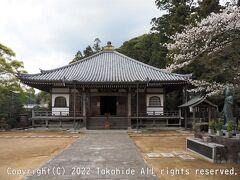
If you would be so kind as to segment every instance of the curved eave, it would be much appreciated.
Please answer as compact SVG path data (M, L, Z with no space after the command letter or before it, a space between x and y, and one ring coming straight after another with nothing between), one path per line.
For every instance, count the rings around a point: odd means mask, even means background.
M72 81L54 80L29 80L20 78L21 82L22 82L26 84L45 84L54 85L55 83L70 84L84 85L95 84L99 85L104 84L123 84L127 85L136 84L188 84L188 81L181 80L175 81L127 81L123 82L123 81L118 82L112 81L106 81L98 82L100 81L94 82L88 82Z
M83 81L71 80L67 80L61 79L57 80L45 79L47 80L35 79L31 79L32 76L29 74L20 74L17 76L23 83L30 84L53 84L57 83L72 84L157 84L188 84L188 79L190 78L187 78L179 80L153 80L139 81L141 80L133 81Z
M74 82L50 81L36 81L32 82L30 81L22 80L23 83L34 88L45 91L50 92L52 87L73 87L74 85L74 83L78 87L97 88L127 88L131 87L132 88L136 88L137 83L139 86L139 88L149 87L153 87L172 86L185 86L188 84L187 81L164 81L144 82L80 82L74 81Z
M207 97L201 97L203 98L199 98L197 101L190 103L191 100L190 100L184 104L183 104L177 107L183 108L181 107L194 107L202 103L202 102L206 102L208 104L213 107L218 108L218 106L212 103L205 98Z

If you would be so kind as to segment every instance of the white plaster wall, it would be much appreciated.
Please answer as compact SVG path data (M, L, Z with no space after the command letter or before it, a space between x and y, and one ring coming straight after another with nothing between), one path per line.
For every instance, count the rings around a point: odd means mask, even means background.
M163 107L147 107L147 114L150 115L158 115L163 114Z
M164 95L162 94L147 94L146 97L147 114L149 115L153 115L154 113L152 112L155 111L157 112L155 114L158 115L163 114L164 108L164 100L163 102ZM151 97L154 96L160 97L161 103L161 107L148 107L149 105L149 101L150 97Z
M62 113L62 115L68 115L69 113L69 100L70 102L69 98L69 94L65 94L61 93L61 94L59 93L57 94L52 93L52 114L55 115L60 115L60 110ZM55 98L60 96L65 97L66 99L67 107L55 107ZM60 92L60 90L56 90L59 92ZM63 88L58 88L61 89L65 89ZM54 92L56 93L56 91Z
M59 96L65 97L66 99L67 107L69 107L69 94L52 94L52 105L54 108L55 104L54 105L55 101L55 98Z
M52 107L52 115L55 116L53 115L57 116L61 116L60 115L64 116L68 116L69 114L69 108L68 107L64 108L66 107Z

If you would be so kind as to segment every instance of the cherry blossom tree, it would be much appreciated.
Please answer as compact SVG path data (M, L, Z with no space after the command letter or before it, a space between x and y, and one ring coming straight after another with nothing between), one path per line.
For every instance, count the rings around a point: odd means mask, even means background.
M240 8L236 6L228 6L219 13L212 13L207 17L199 22L197 22L193 25L188 25L182 33L178 33L171 37L172 43L167 44L168 49L171 53L168 55L173 59L173 63L166 68L170 71L173 71L180 68L184 67L190 64L203 55L209 56L215 53L221 52L225 48L231 45L235 41L240 39ZM217 94L222 92L226 85L221 84L216 82L210 83L206 81L191 81L192 84L198 88L191 91L198 92L204 90L208 95L212 95ZM240 73L240 68L235 66L239 65L239 61L238 63L228 67L233 69L235 71L236 79Z
M203 80L191 80L190 78L189 82L196 88L190 89L189 88L188 92L193 93L197 93L201 92L205 94L207 96L212 96L220 94L222 94L226 88L226 87L230 87L230 89L234 89L234 85L229 83L223 84L215 82L210 82Z

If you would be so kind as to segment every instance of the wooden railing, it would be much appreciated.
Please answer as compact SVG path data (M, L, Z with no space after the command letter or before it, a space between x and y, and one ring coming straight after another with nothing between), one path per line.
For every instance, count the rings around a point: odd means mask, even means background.
M76 111L74 114L74 111L32 111L32 117L75 117L73 116L77 117L82 116L82 113L80 111Z
M75 117L83 116L82 113L83 112L77 111L74 113L74 111L32 111L32 117ZM146 112L140 112L137 114L136 112L132 113L132 117L166 117L180 117L180 115L179 111L163 111L165 112L159 111L148 111Z
M163 111L165 112L159 111L148 111L146 112L140 112L139 111L138 116L136 112L132 113L133 118L134 117L138 117L136 116L141 117L180 117L180 115L179 111Z

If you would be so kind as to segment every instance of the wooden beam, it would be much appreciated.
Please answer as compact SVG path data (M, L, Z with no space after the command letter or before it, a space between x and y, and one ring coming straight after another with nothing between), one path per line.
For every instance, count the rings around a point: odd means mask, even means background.
M128 93L124 92L92 92L91 91L90 96L126 96L124 97L128 96Z

